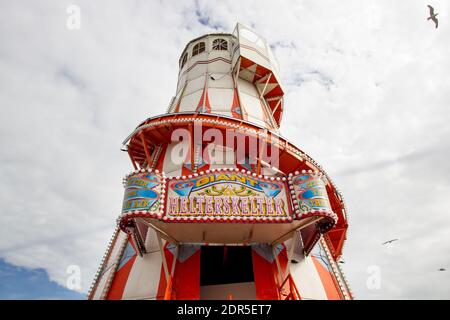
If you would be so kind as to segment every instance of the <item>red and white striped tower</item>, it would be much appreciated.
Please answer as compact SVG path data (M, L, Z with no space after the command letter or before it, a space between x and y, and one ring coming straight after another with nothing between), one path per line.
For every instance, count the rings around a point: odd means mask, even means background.
M117 227L89 293L90 299L353 299L338 264L347 232L347 215L342 197L325 171L305 153L278 133L283 113L283 88L279 80L278 68L267 41L239 23L232 34L222 33L204 35L189 42L181 54L177 89L166 114L145 119L124 142L124 149L128 152L134 170L124 178L125 196Z

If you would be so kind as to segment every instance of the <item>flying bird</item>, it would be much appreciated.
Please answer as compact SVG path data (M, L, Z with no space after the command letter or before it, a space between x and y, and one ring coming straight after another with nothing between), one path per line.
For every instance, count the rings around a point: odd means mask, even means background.
M438 271L446 271L446 269L445 268L442 268L438 269Z
M398 241L400 239L393 239L389 240L381 244L384 245L389 244L395 241Z
M431 20L430 19L435 23L436 28L438 28L438 19L435 17L439 14L438 13L434 13L434 8L432 6L428 5L428 6L430 13L430 17L427 18L427 20Z

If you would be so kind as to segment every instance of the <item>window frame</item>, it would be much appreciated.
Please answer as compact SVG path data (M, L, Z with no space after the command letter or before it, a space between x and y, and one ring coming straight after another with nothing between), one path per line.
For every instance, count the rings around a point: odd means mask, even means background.
M228 42L226 39L222 38L217 38L213 40L212 45L212 50L221 51L228 51Z
M184 67L187 61L188 57L188 52L185 52L182 57L180 67L181 70Z
M206 51L206 43L203 41L197 43L193 46L192 53L192 57L196 56L197 55Z

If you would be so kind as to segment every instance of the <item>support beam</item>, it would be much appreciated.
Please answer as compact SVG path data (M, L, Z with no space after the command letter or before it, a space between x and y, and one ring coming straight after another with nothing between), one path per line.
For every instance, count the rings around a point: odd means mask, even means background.
M283 282L283 278L282 280L283 275L280 263L279 264L278 256L276 252L275 247L277 245L272 245L272 251L277 268L278 272L277 282L279 287Z
M273 111L272 112L272 116L274 116L274 115L281 103L282 99L283 98L280 98L277 103Z
M310 219L309 221L303 224L301 224L287 232L283 235L274 240L271 244L272 245L274 245L282 242L285 241L287 236L293 232L304 228L322 219L324 217L313 217L309 218L305 218L304 220Z
M166 281L168 282L170 278L170 276L165 255L164 250L162 243L161 237L159 232L157 231L156 233L159 247L162 259L163 267L165 275Z
M151 164L151 156L148 149L146 142L144 138L144 135L141 131L140 137L142 144L144 148L145 153L147 161L147 166L148 168Z
M283 98L283 95L280 95L276 96L269 97L266 99L265 100L269 102L276 101L277 101L282 98Z
M294 232L292 238L291 243L291 247L287 259L288 257L288 261L287 266L285 272L284 278L283 280L287 278L290 272L291 261L292 261L297 238L297 232Z
M267 74L258 80L257 79L256 83L260 84L266 81L269 76L271 73L269 73Z
M136 163L133 156L132 155L129 149L128 148L127 152L129 156L135 170L138 170Z
M238 87L237 86L237 83L239 75L240 68L241 62L241 58L239 58L237 66L236 71L233 77L235 81L234 82L234 88ZM242 109L242 106L241 107Z
M150 131L150 133L156 137L159 142L171 143L171 140L164 135L160 132L158 127L154 127L153 130Z
M262 91L261 90L260 99L262 99L264 97L265 91L270 80L272 75L272 73L270 73L266 81Z
M180 242L162 230L150 223L144 219L140 220L146 225L151 228L155 230L155 231L163 236L163 238L172 243L178 245L179 243Z
M179 245L176 245L173 259L171 270L170 274L172 278L174 276L174 272L179 252Z
M151 168L154 169L157 165L160 156L162 151L162 144L161 144L156 148L155 149L153 154L154 154L152 161Z
M270 165L270 164L264 161L258 157L257 156L257 160L259 160L263 166L267 167L276 172L280 174L285 175L285 173L278 168L271 166Z

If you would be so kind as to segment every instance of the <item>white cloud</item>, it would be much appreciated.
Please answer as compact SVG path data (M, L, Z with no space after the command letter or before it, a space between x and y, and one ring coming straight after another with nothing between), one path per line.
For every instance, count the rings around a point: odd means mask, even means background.
M119 151L120 143L144 117L163 113L175 90L179 55L188 41L202 34L218 30L230 33L237 21L251 26L273 44L287 92L282 133L325 167L345 196L350 213L350 230L344 253L344 269L357 298L450 298L450 282L440 267L450 268L449 245L450 217L447 213L450 169L447 158L450 153L449 111L450 53L447 1L434 1L440 24L438 30L427 20L427 3L420 1L345 1L286 1L274 5L273 1L199 1L195 2L149 1L122 2L60 1L16 1L3 4L0 13L0 175L0 199L3 209L0 219L0 256L17 265L46 268L53 280L64 285L67 265L76 264L82 266L83 290L87 290L112 232L122 199L121 178L131 168L128 157ZM76 32L66 29L67 7L71 3L81 7L82 28ZM366 289L367 269L371 265L380 266L382 275L381 290ZM389 248L380 244L389 238L401 238Z

